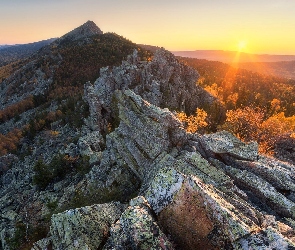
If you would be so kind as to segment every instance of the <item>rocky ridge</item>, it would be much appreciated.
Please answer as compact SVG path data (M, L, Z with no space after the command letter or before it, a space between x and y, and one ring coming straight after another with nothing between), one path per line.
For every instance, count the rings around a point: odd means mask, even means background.
M53 38L49 39L37 42L25 44L5 45L0 45L0 66L2 66L14 61L26 58L30 56L36 52L41 48L51 43L56 40L56 38ZM2 80L1 78L0 81Z
M115 90L131 89L135 93L139 95L145 100L158 107L167 108L171 110L184 111L189 114L193 114L198 106L203 108L212 116L212 120L218 122L224 118L225 111L219 101L198 85L195 83L199 77L198 73L188 66L179 63L177 59L168 51L161 49L156 52L151 62L144 62L140 61L136 50L121 66L111 69L107 68L102 68L100 72L100 76L93 85L86 83L85 92L85 98L92 101L88 101L90 107L91 119L92 124L87 124L94 130L106 131L107 124L112 118L116 119L117 115L117 109L113 107L115 105L116 99L113 94Z
M34 173L31 167L39 149L35 149L36 154L29 157L1 176L1 219L0 237L2 249L8 249L9 237L15 234L14 223L22 221L25 226L31 219L29 210L40 211L33 216L44 214L47 208L41 204L46 200L55 201L60 209L70 199L78 196L83 199L88 199L92 204L53 214L50 218L50 231L45 237L34 244L33 249L232 249L295 249L295 166L258 154L257 142L243 143L226 131L205 135L187 133L180 122L170 110L184 110L189 113L202 106L218 106L216 100L195 84L198 74L188 67L179 63L170 53L162 49L157 52L151 62L139 62L136 52L118 67L112 69L106 68L101 69L101 76L94 84L86 83L84 97L90 107L90 115L86 120L78 140L63 146L52 143L54 148L73 157L77 155L88 156L91 166L90 171L82 177L73 176L49 186L44 191L40 191L31 183ZM29 205L24 205L26 196L33 197ZM51 150L52 145L47 142L42 146ZM72 132L64 129L63 134ZM23 198L15 199L16 194ZM18 192L21 187L23 195Z
M139 54L144 58L149 57L151 53L139 47L130 41L114 33L101 34L96 30L100 30L94 23L90 21L80 27L71 35L71 39L67 39L67 35L50 44L45 46L36 53L28 58L13 63L0 69L0 133L4 135L8 133L14 128L23 129L30 121L39 119L47 113L70 108L65 106L74 98L76 105L73 109L79 109L81 106L84 84L88 81L94 81L99 75L100 68L109 65L119 65L123 59L127 57L136 47L139 51ZM84 36L79 38L80 30L84 30ZM77 116L83 117L78 113L80 112L76 112Z

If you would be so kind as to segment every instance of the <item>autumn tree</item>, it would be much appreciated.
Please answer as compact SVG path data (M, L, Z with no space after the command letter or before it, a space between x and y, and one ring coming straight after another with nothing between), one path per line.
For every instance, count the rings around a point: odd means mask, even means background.
M258 140L259 136L261 132L261 124L263 121L264 115L264 111L259 108L247 107L244 108L240 108L235 110L228 110L226 113L226 120L224 124L219 128L225 130L226 130L234 134L240 139L244 141Z
M278 138L282 135L287 134L293 134L295 127L295 116L287 117L286 118L284 112L280 112L280 113L274 115L262 122L261 127L261 132L259 140L260 142L260 150L263 154L264 153L272 154L276 143Z
M186 130L186 131L191 133L200 132L206 127L207 127L208 123L206 122L207 114L203 109L197 108L194 115L187 116L184 112L181 112L177 113L177 118L183 123Z
M13 130L6 134L7 135L0 134L0 156L4 155L10 152L12 152L16 150L20 140L22 138L22 134L21 130L17 129L13 129Z
M238 93L232 93L234 94L230 94L227 98L226 101L226 105L228 109L235 109L237 105L238 97L239 97Z
M244 141L249 141L254 140L259 143L259 152L267 154L273 154L274 150L277 140L281 135L288 134L293 134L295 127L295 116L287 117L285 116L284 111L273 115L271 117L265 118L265 114L264 110L257 108L250 107L246 107L246 108L234 110L227 111L227 117L226 122L219 128L221 129L229 131L239 138Z
M30 96L25 99L21 101L11 105L2 110L0 110L0 123L3 122L4 122L20 114L25 111L34 107L33 96Z
M213 96L217 98L221 101L223 101L223 88L221 87L217 87L219 86L215 83L214 83L210 86L206 86L204 89L207 91Z

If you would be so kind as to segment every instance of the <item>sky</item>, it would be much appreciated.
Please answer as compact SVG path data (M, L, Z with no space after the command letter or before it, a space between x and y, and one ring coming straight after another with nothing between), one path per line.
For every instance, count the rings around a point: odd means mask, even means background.
M89 20L94 21L103 32L114 32L136 43L160 46L172 51L195 50L222 50L241 51L250 53L285 54L295 54L295 0L177 0L55 0L0 0L0 44L20 44L33 42L55 37L59 37Z

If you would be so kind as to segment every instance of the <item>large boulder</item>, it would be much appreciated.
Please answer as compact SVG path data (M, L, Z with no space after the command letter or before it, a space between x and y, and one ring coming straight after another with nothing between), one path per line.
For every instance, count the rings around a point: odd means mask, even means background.
M173 244L169 241L168 237L164 234L158 225L152 209L150 207L149 203L142 197L138 197L130 201L129 207L123 212L120 218L115 225L114 224L110 231L110 236L103 249L107 250L116 249L139 249L144 250L157 249L161 249L165 250L174 249Z
M222 131L214 134L212 134L204 135L201 140L202 144L204 147L206 151L211 151L216 154L228 154L238 159L249 160L253 160L251 161L257 160L258 154L258 146L257 142L244 143L242 142L228 131Z
M105 243L108 237L110 225L117 221L126 206L123 205L117 202L112 203L96 205L68 210L62 213L56 214L52 216L51 220L50 237L39 242L35 243L34 249L45 249L51 245L53 249L97 249L102 247Z

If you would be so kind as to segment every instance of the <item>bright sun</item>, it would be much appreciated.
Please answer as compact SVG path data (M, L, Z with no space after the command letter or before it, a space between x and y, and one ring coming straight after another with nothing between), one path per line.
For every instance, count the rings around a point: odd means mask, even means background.
M238 46L239 53L240 52L245 50L247 46L247 42L243 40L244 41L239 41Z

